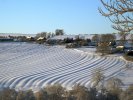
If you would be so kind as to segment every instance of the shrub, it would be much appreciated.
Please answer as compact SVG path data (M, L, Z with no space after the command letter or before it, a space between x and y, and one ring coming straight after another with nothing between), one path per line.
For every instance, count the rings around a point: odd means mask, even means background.
M131 56L129 56L125 54L124 56L123 56L126 60L131 61L133 62L133 57Z
M89 93L88 88L84 87L85 86L81 86L78 84L74 86L72 92L73 95L75 96L76 100L89 100L90 96Z
M16 100L17 94L17 92L13 89L6 88L5 90L4 88L4 90L0 92L0 100Z
M60 84L56 84L54 85L50 85L45 88L45 89L48 94L48 96L49 100L62 100L63 99L63 95L65 90Z
M36 100L48 100L48 95L46 91L45 90L41 90L36 93L35 94Z
M76 43L70 43L66 45L66 48L76 48L80 46Z
M15 100L35 100L35 98L34 94L32 90L27 90L29 91L19 91L17 97L17 99Z

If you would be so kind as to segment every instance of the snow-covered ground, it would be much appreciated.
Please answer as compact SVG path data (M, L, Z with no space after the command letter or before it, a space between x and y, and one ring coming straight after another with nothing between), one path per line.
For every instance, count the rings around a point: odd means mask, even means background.
M124 84L124 85L120 87L126 88L131 84L133 84L133 62L127 61L123 58L123 54L119 53L121 54L116 54L104 55L107 57L114 57L118 59L119 57L119 59L123 59L126 63L126 65L123 69L119 70L120 71L116 74L118 75L112 76L120 79L121 79ZM96 49L97 48L91 47L83 47L81 48L77 48L77 50L79 50L93 54L98 55L100 54L95 53Z
M37 44L23 43L17 43L13 42L15 43L0 43L0 88L7 87L26 90L29 89L37 90L46 86L50 84L53 84L58 83L65 87L69 89L75 84L79 83L84 86L89 87L90 82L92 74L92 71L97 68L101 68L104 72L106 77L107 78L115 76L122 76L119 78L123 78L121 73L125 73L124 80L129 83L126 79L125 80L127 71L126 71L122 69L126 67L127 62L119 57L110 56L106 57L99 56L94 53L92 49L78 48L81 50L73 49L66 49L65 47L61 46L46 46ZM129 76L133 76L132 71L131 73L131 75ZM131 77L131 78L133 81L133 77ZM91 52L87 52L85 51L90 51Z

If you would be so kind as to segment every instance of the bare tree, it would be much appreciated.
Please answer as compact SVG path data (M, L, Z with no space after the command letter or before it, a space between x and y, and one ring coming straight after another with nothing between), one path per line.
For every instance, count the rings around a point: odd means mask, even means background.
M101 88L102 84L103 86L104 79L105 77L103 72L102 69L98 68L96 70L95 68L93 72L92 73L92 80L91 81L92 87L97 88Z
M98 34L94 34L93 38L92 36L92 41L98 42L99 40L99 35Z
M133 84L129 85L129 87L121 93L119 98L121 99L119 100L132 100L133 96L133 85L131 85Z
M120 45L124 46L124 45L126 42L126 38L128 35L128 33L122 32L120 32L119 35L121 38L120 37L121 42L120 40Z
M131 41L133 45L133 34L131 34Z
M47 38L47 34L49 33L45 32L40 32L42 33L37 33L36 36L36 38L43 37Z
M120 85L121 87L123 85L123 83L120 79L116 78L111 78L107 81L106 88L106 89L112 93L117 94L121 91Z
M27 90L29 91L19 91L17 96L16 100L35 100L35 98L34 94L32 90Z
M91 98L90 99L90 94L88 90L89 89L85 87L80 85L81 84L78 84L74 86L72 92L72 93L76 98L76 100L90 100Z
M63 29L56 29L55 31L55 35L64 35L65 34Z
M112 26L112 27L117 30L123 32L129 32L133 30L133 0L101 0L101 2L103 5L105 9L103 12L103 9L99 8L99 11L103 16L108 17L111 22L115 24Z
M64 94L65 88L64 88L59 84L56 84L52 85L48 85L45 89L49 96L49 98L48 96L49 100L62 100L63 97L61 96Z
M0 100L16 100L17 94L17 92L13 89L5 88L7 89L5 89L1 91L0 92Z
M96 51L102 53L102 55L110 53L112 53L111 46L115 45L114 44L115 39L116 39L115 35L111 34L102 34L100 35L99 36L99 40L98 45L96 49Z
M46 91L45 90L41 90L36 93L35 94L36 100L48 100L48 95Z

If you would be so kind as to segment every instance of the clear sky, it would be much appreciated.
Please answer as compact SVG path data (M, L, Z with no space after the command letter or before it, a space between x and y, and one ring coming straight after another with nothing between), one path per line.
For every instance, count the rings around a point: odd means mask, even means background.
M111 28L111 24L112 24L108 19L102 16L101 15L98 11L98 7L102 7L100 0L0 0L0 33L27 33L36 34L36 33L45 31L46 32L54 32L56 28L57 29L64 29L65 33L68 34L85 34L104 33L110 33L115 32L115 30Z

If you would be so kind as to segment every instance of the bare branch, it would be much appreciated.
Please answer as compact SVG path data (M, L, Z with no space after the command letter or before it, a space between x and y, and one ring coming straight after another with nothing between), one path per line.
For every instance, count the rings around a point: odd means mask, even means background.
M105 11L104 11L100 8L98 8L99 11L103 16L108 17L111 22L114 23L113 28L119 31L125 32L129 32L133 30L133 0L108 0L108 2L105 2L105 0L100 0L103 5L105 9ZM124 25L126 26L123 26Z

